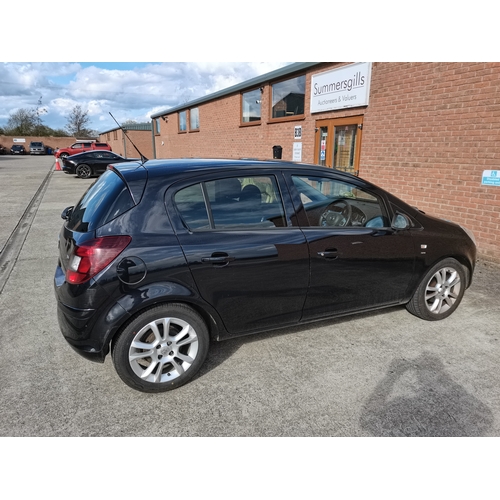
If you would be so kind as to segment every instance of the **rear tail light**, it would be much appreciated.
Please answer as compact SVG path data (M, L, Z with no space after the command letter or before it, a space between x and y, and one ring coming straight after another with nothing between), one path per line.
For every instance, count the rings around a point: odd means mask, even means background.
M128 245L132 238L129 236L109 236L92 239L79 246L75 247L69 259L69 264L66 273L66 281L72 284L80 284L89 280L101 271L113 261Z

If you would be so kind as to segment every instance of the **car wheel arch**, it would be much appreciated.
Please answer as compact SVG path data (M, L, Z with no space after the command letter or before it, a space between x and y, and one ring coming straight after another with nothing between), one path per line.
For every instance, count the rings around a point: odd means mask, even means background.
M217 312L193 291L176 283L166 282L161 282L129 290L127 294L120 297L116 302L122 309L126 312L127 316L112 336L115 337L117 332L123 330L129 322L149 309L164 304L182 304L191 308L200 315L205 322L212 340L218 340L224 329L222 321ZM149 296L149 299L144 300L144 296ZM107 342L111 340L111 335Z

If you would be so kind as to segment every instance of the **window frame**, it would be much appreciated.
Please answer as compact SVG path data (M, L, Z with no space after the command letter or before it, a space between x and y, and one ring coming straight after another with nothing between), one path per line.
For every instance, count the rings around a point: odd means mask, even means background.
M189 109L189 132L198 132L200 129L200 114L199 107L194 107ZM193 129L191 120L192 118L192 112L193 110L197 110L198 116L198 127Z
M178 132L179 134L183 134L188 132L188 110L182 110L177 113L178 119ZM185 115L185 128L183 129L181 129L181 115Z
M262 123L262 103L263 87L257 87L250 90L245 91L240 93L240 126L245 127L259 125ZM253 93L255 92L259 92L258 96L260 97L259 101L259 119L247 122L243 121L243 115L244 111L243 109L244 99L244 95L247 94Z
M285 230L291 228L296 228L297 224L292 221L294 217L293 209L288 196L282 191L285 187L280 180L279 172L275 171L267 172L259 172L242 170L241 173L228 173L215 176L214 175L206 176L197 179L185 180L175 184L170 187L165 194L165 204L167 209L167 213L176 214L170 218L176 234L180 232L184 233L227 232ZM212 210L212 203L210 199L207 187L208 183L223 179L235 178L239 179L246 178L258 178L265 177L271 178L275 189L275 195L278 197L282 212L283 226L265 227L257 227L252 224L242 225L239 227L215 227L214 216ZM175 196L182 190L195 185L200 185L202 193L210 227L205 229L190 228L184 218L175 201Z
M286 182L290 189L293 203L296 210L297 220L299 226L304 229L339 231L346 231L358 230L362 228L370 229L365 226L327 226L323 227L318 225L311 225L309 218L307 214L305 205L300 195L300 191L293 181L293 177L321 177L333 182L346 185L353 188L361 191L376 199L384 217L388 220L389 226L380 227L380 229L390 229L393 213L389 206L386 197L383 193L377 193L358 183L331 175L327 175L320 173L299 170L286 173Z
M299 74L282 79L274 81L270 83L269 110L269 123L277 123L286 121L303 120L305 119L306 107L306 96L307 80L306 75L304 72L303 74ZM303 78L304 91L303 96L304 101L303 104L303 113L295 115L287 115L280 117L273 117L273 110L274 107L273 102L273 92L274 86L278 85L285 82L294 80L299 78Z

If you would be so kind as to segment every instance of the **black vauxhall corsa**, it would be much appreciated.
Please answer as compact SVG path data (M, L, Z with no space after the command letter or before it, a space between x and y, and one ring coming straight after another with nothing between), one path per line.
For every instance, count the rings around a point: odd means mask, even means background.
M278 161L179 159L113 164L85 193L77 205L63 210L64 223L59 238L59 260L55 275L59 325L66 341L86 359L102 362L110 351L119 377L132 388L146 392L161 392L179 387L195 375L206 357L210 340L220 340L315 320L404 304L411 313L426 320L443 320L457 308L472 278L477 253L472 233L453 223L428 216L374 185L352 175L318 166Z

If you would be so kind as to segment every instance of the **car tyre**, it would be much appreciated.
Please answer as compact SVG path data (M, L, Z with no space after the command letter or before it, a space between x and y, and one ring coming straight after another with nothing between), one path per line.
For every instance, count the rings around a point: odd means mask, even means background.
M466 274L464 268L459 262L452 258L448 258L439 262L430 269L426 274L415 291L413 297L406 306L409 312L422 319L431 321L444 319L452 314L456 309L462 300L466 286Z
M90 178L93 174L92 168L88 165L86 164L81 164L76 167L76 168L75 172L77 177L84 179L86 179Z
M58 156L61 158L67 158L69 156L68 153L62 153Z
M142 392L155 393L176 389L191 380L201 367L207 355L209 346L209 336L207 327L201 316L191 308L183 304L167 304L154 307L145 311L130 322L117 337L112 346L112 358L117 373L122 381L132 388Z

